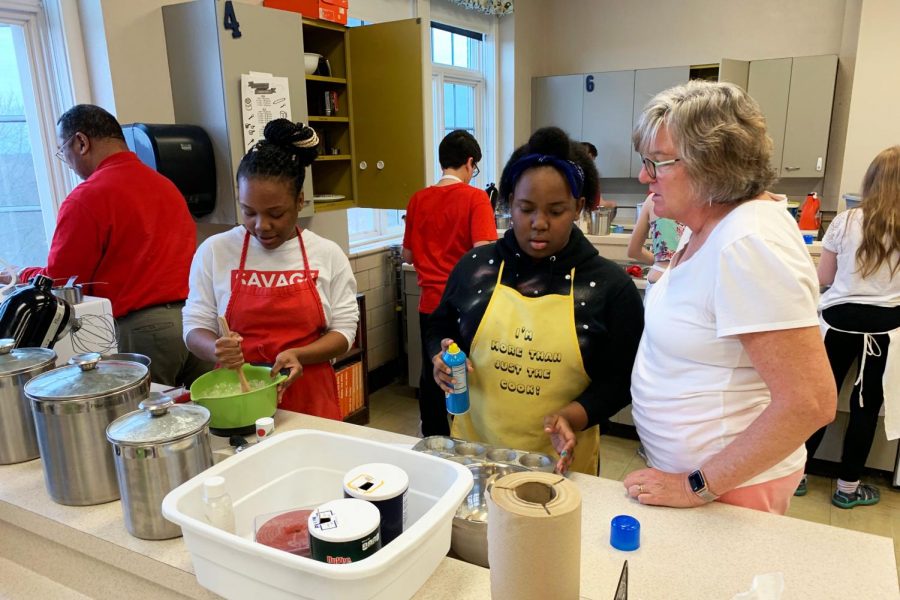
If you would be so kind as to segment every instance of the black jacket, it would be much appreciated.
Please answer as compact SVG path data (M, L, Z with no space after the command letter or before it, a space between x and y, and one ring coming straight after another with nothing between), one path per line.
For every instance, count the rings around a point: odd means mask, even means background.
M602 424L631 401L630 390L631 372L643 328L643 307L637 288L621 267L600 255L574 225L569 242L557 255L536 261L521 250L511 229L496 243L475 248L466 254L453 269L438 308L431 314L426 334L428 356L423 358L427 369L431 357L440 352L441 339L452 338L467 354L495 286L501 261L505 263L502 283L529 297L538 297L548 294L568 294L571 282L567 277L572 268L576 269L574 287L575 302L574 317L584 365L591 382L588 387L576 400L585 407L590 425Z

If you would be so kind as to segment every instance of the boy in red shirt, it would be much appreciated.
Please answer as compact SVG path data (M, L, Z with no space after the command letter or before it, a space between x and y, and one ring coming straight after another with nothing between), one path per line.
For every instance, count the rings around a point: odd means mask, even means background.
M497 237L493 213L487 193L468 184L479 172L477 164L482 158L480 147L474 137L465 130L457 130L448 134L439 144L439 159L443 175L436 184L416 192L412 197L407 208L403 250L403 259L416 267L418 283L421 289L419 312L423 367L419 385L419 402L423 436L450 434L443 392L434 381L430 366L431 360L424 348L424 336L428 317L438 306L451 270L462 256L472 248L495 241Z

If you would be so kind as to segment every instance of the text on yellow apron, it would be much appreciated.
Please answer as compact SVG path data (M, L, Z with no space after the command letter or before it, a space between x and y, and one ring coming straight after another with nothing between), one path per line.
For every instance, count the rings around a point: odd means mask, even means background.
M453 419L452 433L454 437L483 442L500 447L542 452L553 457L557 456L543 425L545 415L561 410L583 392L591 381L584 368L574 322L574 267L569 274L572 284L568 295L550 294L535 298L526 297L513 288L501 284L504 264L501 263L495 288L472 342L470 356L474 369L469 375L470 411ZM598 472L599 428L595 426L576 434L577 440L571 470L592 474Z

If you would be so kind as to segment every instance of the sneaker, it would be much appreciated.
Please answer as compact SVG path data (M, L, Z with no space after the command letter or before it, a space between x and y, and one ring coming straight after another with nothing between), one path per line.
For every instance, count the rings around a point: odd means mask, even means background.
M837 490L832 497L832 504L840 508L849 509L859 505L873 505L879 502L880 498L880 493L877 487L871 485L860 483L857 489L854 493L848 494Z
M804 474L797 488L794 493L794 496L799 497L805 496L808 493L807 476L808 475Z

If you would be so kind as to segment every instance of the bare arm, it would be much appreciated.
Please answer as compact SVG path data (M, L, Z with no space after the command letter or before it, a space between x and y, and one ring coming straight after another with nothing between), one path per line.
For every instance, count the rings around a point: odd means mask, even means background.
M627 250L628 257L639 262L650 265L654 264L654 256L643 246L647 242L647 238L649 231L649 211L644 209L641 213L630 238Z
M491 241L477 241L473 243L473 248L483 246L492 243Z
M739 336L754 366L771 391L771 403L745 431L703 467L712 491L719 494L732 489L774 465L801 445L816 431L834 419L837 400L837 393L820 333L817 327L754 333Z
M837 268L837 254L829 250L823 248L821 254L817 270L819 283L822 286L829 286L833 284Z
M754 366L770 390L771 403L750 426L727 446L703 465L696 465L702 468L709 488L714 494L722 495L776 464L803 444L811 434L834 419L837 393L818 327L794 329L745 334L739 337ZM703 504L702 500L691 492L686 473L670 474L651 469L643 469L629 474L623 482L630 495L639 499L640 503L682 507Z
M403 261L409 264L414 264L413 254L411 250L405 247L403 247L401 251L401 256Z

